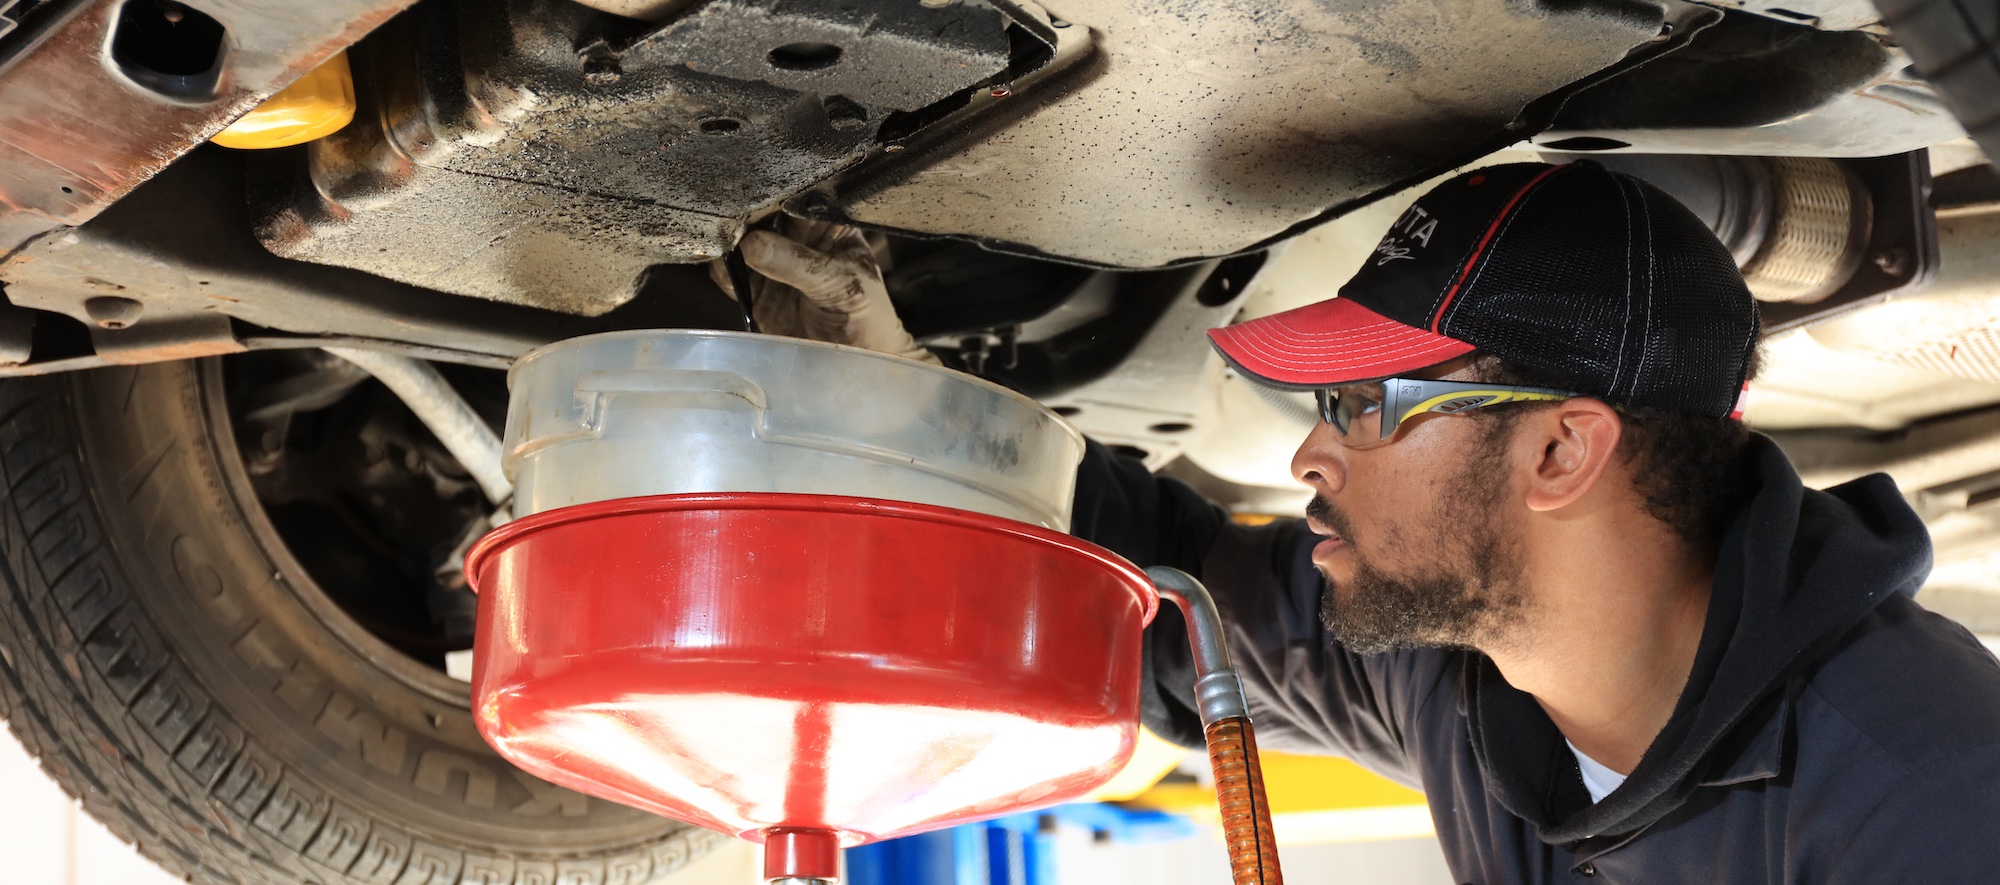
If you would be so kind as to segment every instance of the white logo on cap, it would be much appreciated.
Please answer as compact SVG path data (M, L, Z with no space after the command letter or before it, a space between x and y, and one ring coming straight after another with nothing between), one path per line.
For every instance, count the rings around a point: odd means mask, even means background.
M1413 205L1390 227L1373 252L1379 257L1375 266L1381 266L1398 259L1415 259L1414 251L1419 248L1427 247L1438 225L1438 220L1421 207Z

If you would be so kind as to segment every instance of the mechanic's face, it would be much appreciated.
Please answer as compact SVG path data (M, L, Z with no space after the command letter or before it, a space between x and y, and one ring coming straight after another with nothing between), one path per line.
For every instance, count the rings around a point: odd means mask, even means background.
M1316 533L1329 536L1312 550L1313 562L1330 584L1322 599L1322 619L1347 648L1363 654L1424 645L1481 646L1527 615L1526 593L1519 583L1521 554L1513 519L1513 478L1505 457L1512 425L1488 415L1425 416L1400 429L1392 443L1359 451L1340 444L1328 424L1317 425L1293 458L1294 475L1316 492L1307 513ZM1460 364L1448 364L1422 376L1470 381Z

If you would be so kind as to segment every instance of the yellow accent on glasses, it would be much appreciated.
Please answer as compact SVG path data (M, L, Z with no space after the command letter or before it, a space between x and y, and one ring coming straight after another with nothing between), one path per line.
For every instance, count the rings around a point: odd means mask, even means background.
M1454 414L1508 403L1554 401L1579 397L1585 394L1553 389L1427 379L1391 378L1383 380L1315 390L1321 419L1334 428L1338 439L1349 448L1368 448L1389 442L1402 424L1415 416L1428 413Z

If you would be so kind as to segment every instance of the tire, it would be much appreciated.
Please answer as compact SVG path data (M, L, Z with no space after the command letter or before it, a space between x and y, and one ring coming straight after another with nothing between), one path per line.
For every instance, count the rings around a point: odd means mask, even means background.
M2000 162L2000 0L1877 0L1876 6L1897 42L1910 54L1918 72L1936 88L1942 98L1991 161Z
M109 369L0 383L0 476L8 493L0 511L0 712L41 766L94 816L165 869L198 883L353 885L633 885L660 881L724 837L540 782L498 759L473 730L467 687L393 650L340 613L293 561L255 503L228 430L216 360Z

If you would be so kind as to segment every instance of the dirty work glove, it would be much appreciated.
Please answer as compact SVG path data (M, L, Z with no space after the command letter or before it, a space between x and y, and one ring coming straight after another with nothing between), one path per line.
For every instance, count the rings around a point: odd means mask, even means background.
M911 337L896 314L886 290L876 256L860 230L848 226L786 217L780 220L781 233L753 229L738 244L746 264L756 274L751 278L753 314L763 332L860 347L940 366L940 360ZM722 261L710 263L711 276L732 298L736 296Z

